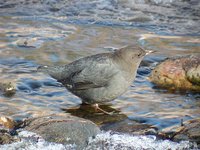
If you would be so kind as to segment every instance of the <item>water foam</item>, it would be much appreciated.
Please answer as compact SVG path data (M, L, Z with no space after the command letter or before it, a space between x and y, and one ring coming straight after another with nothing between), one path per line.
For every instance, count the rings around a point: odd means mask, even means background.
M109 132L104 132L96 136L96 138L92 139L90 139L88 147L87 146L86 150L95 149L105 149L114 150L118 149L127 150L136 150L134 149L141 150L147 149L150 150L162 150L166 149L175 150L190 149L191 147L195 149L197 146L194 144L188 141L183 141L178 143L167 140L157 140L155 136L134 136L126 134L122 134Z
M90 138L88 144L89 145L83 149L86 150L92 150L96 149L101 150L114 150L118 149L125 150L142 150L146 149L151 150L161 150L165 149L172 150L195 149L197 149L197 145L188 141L182 141L178 143L167 140L157 140L155 136L135 136L126 134L118 133L113 133L109 131L110 132L102 132L99 134L94 138ZM48 142L46 141L40 136L34 133L26 131L21 131L18 136L21 138L21 141L10 144L2 145L1 144L0 149L5 150L16 150L16 149L20 150L24 149L29 150L36 150L40 149L45 150L76 150L76 146L75 144L71 145L71 144L66 145L55 143Z

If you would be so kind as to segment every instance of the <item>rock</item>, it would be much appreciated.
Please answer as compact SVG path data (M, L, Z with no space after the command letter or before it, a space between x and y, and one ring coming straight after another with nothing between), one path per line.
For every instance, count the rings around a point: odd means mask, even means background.
M152 21L152 20L151 16L146 15L148 14L141 13L137 13L132 17L122 18L118 18L123 21L134 22L147 22Z
M12 130L13 129L15 128L16 124L16 122L11 118L5 116L1 116L0 119L0 127Z
M163 135L164 138L167 138L173 141L177 142L181 141L185 140L183 141L188 141L197 143L198 148L200 148L200 118L198 119L190 120L185 122L180 126L176 126L169 128L164 129L163 131L159 133L159 135Z
M95 124L90 121L76 117L71 116L67 115L66 116L54 115L50 115L52 116L47 116L30 119L28 119L24 122L25 124L25 129L32 132L36 133L46 140L46 141L59 143L66 144L75 144L77 145L77 149L83 149L83 147L86 147L87 143L89 137L94 137L98 132L99 134L100 130Z
M196 120L191 120L184 123L184 126L177 128L177 131L173 137L172 140L175 141L188 140L192 142L196 142L198 146L199 149L200 147L200 119L194 119Z
M102 130L107 131L117 132L126 133L134 135L157 135L157 129L151 125L140 123L136 121L131 120L124 114L120 113L120 111L111 107L108 105L104 104L99 107L108 112L113 112L113 114L111 115L109 115L102 113L95 112L94 108L89 105L80 105L80 107L76 108L66 109L62 109L65 111L75 116L76 116L90 120L99 126Z
M4 130L0 130L0 145L5 144L9 144L15 142L20 141L20 138L18 138L14 136L13 136L8 132Z
M129 119L125 119L125 120L119 122L107 124L101 127L103 128L100 128L106 131L110 130L111 131L117 132L126 133L134 135L157 135L158 133L156 128L150 125L146 124L139 123L135 121L133 121Z
M14 130L17 124L12 118L4 116L1 116L0 119L0 145L3 144L9 144L15 142L20 141L20 138L19 138L13 135L17 134L16 133L16 131Z
M189 81L196 85L200 86L200 64L195 67L192 67L187 70L186 75Z
M18 39L18 41L16 41L16 45L20 47L27 48L37 48L39 44L40 46L41 42L41 41L37 39L39 38L30 38L28 39Z
M120 111L113 108L108 105L104 104L99 106L100 108L110 113L112 112L113 113L112 115L108 115L101 112L100 113L95 110L91 105L80 105L80 106L75 108L63 109L63 111L67 111L66 112L71 114L71 115L86 119L90 120L99 126L103 125L104 124L118 122L123 120L127 118L128 117L124 114L120 113Z
M194 55L189 55L181 57L176 57L167 59L156 66L154 70L152 72L149 78L151 82L152 82L157 85L156 86L169 89L170 90L188 90L200 92L200 54L196 54Z
M6 83L2 83L1 81L0 86L0 93L1 93L5 96L9 97L14 95L16 91L16 89L12 83L10 82Z

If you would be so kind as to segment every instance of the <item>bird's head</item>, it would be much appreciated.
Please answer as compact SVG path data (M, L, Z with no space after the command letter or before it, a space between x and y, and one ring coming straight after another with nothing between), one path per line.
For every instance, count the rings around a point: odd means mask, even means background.
M129 71L131 69L133 70L137 69L137 68L144 57L146 55L152 52L153 51L145 50L142 48L136 45L129 45L131 46L127 46L122 48L118 50L114 53L115 60L117 60L118 64L120 64L122 67L126 69L126 67Z

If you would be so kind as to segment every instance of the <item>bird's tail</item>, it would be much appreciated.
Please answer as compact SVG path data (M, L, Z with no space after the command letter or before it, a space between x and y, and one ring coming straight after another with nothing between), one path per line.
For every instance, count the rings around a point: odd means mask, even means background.
M41 72L45 73L58 80L62 79L62 74L64 67L62 66L40 66L37 68L37 72Z

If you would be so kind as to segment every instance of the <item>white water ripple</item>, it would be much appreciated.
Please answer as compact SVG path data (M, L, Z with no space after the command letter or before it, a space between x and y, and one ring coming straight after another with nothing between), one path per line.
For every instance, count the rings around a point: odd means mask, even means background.
M178 143L167 140L156 140L156 137L154 136L131 136L133 135L114 133L114 134L110 132L104 132L98 135L97 135L95 139L90 139L90 141L88 147L87 146L86 150L96 149L101 150L118 150L116 149L125 150L156 150L165 150L163 149L172 150L180 150L194 148L192 149L197 149L197 147L195 144L188 141L182 141Z
M167 140L156 140L156 136L134 136L120 133L104 132L103 131L94 138L90 138L87 147L84 148L84 150L119 150L117 149L124 150L156 150L165 150L163 149L172 150L184 150L193 149L193 150L197 149L197 145L188 141L182 141L178 143ZM34 133L26 131L21 131L18 136L21 138L21 141L10 144L1 145L0 148L2 150L25 150L23 149L30 150L76 150L76 146L75 144L71 145L71 144L66 145L55 143L45 141L42 137Z

